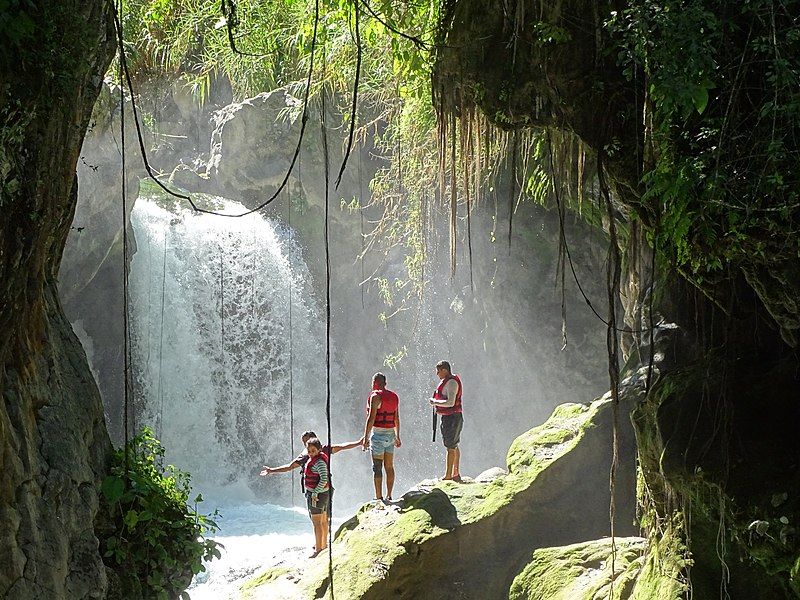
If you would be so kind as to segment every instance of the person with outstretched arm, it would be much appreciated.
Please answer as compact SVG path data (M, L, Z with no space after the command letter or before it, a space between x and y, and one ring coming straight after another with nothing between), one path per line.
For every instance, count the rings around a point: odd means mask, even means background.
M329 456L322 451L322 443L316 438L310 438L306 444L308 459L304 467L304 482L308 511L312 522L315 538L315 546L310 558L314 558L327 548L329 526L330 496L331 490L329 472Z
M303 449L299 455L291 462L281 466L275 467L262 466L261 476L265 476L274 473L288 472L294 469L303 467L308 459L308 455L306 447L307 441L312 438L317 438L317 435L312 431L307 431L302 434L301 438L303 445ZM329 457L337 452L362 446L362 439L357 440L357 441L333 445L327 444L322 446L322 451Z
M386 376L379 372L374 374L372 381L372 390L368 398L366 419L364 435L362 439L365 450L369 448L371 452L372 460L373 479L375 491L375 499L380 500L385 499L382 493L384 469L386 474L386 500L391 502L395 476L395 472L393 463L395 447L401 448L399 405L399 399L396 393L386 388Z
M302 434L304 449L292 462L278 467L263 466L260 475L266 476L273 473L288 472L296 468L302 468L301 481L301 487L307 498L307 504L315 535L315 542L310 558L314 558L327 546L330 506L330 496L333 488L330 483L329 457L337 452L362 446L362 440L336 445L322 445L313 431L307 431ZM326 489L317 489L321 484L321 475L322 465L316 457L320 454L324 456L325 483ZM309 470L313 466L310 483L315 483L310 490L308 486L309 482ZM325 491L324 495L320 496L320 491ZM309 464L313 458L313 464Z
M462 402L462 386L460 378L452 373L450 363L444 360L436 364L436 373L440 381L430 401L440 419L440 430L443 443L446 449L445 474L441 479L461 482L460 469L460 437L463 425Z

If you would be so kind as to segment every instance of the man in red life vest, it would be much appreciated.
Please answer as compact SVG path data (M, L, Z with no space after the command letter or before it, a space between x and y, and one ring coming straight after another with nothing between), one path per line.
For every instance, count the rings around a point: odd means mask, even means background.
M363 441L364 449L369 448L371 452L373 464L373 477L376 499L383 500L382 489L383 469L386 473L386 500L391 500L395 476L393 463L395 447L399 448L401 444L400 432L399 399L396 393L386 388L386 376L379 372L372 377L372 391L368 399L366 421Z
M440 418L440 429L443 443L446 448L446 463L445 474L441 479L448 480L461 481L459 466L460 462L460 451L458 446L463 425L462 404L462 385L459 377L452 374L449 362L443 360L436 364L436 372L440 381L430 401Z

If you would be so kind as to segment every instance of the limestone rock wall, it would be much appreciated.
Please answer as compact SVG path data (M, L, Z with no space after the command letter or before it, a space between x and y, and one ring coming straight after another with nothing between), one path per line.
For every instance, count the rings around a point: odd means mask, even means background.
M0 137L0 205L3 211L0 228L0 395L0 532L0 596L6 600L79 599L104 597L107 581L93 526L99 510L99 486L112 449L103 423L103 408L82 349L65 316L56 291L56 274L77 199L75 169L89 117L115 43L108 3L57 1L15 7L14 19L4 19L3 55L0 61Z
M99 488L108 464L111 448L103 418L103 408L83 350L59 304L55 289L51 283L44 292L46 322L40 349L20 371L15 367L5 369L4 390L5 407L1 429L5 440L2 458L2 499L1 503L3 560L0 569L0 596L8 600L103 598L106 585L105 568L99 554L94 522L99 509Z

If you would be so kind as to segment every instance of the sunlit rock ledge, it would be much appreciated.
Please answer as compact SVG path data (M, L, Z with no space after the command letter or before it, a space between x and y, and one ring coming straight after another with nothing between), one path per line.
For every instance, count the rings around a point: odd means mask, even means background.
M613 405L608 395L590 404L565 404L558 407L548 421L515 439L507 456L507 471L496 467L462 483L426 480L394 503L368 502L336 532L332 555L333 584L336 599L441 599L606 598L605 590L610 590L611 560L609 475L612 456ZM646 541L635 536L635 462L633 435L624 401L618 412L619 464L616 479L615 553L613 563L615 598L649 598L644 589L667 591L672 587L670 572L659 573L644 555ZM242 598L279 600L329 597L329 556L326 552L299 565L277 565L244 584Z

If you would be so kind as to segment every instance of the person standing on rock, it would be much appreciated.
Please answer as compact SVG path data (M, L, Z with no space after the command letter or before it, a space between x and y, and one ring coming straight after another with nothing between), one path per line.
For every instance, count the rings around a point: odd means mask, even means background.
M322 445L319 439L313 437L307 441L306 446L308 457L304 469L304 484L308 510L313 526L315 537L315 546L310 558L314 558L327 547L329 527L330 497L331 490L329 472L329 456L322 451Z
M373 464L372 468L375 493L375 499L383 500L382 490L383 474L384 469L386 474L386 494L385 499L391 501L395 475L393 461L395 447L401 448L399 405L399 399L396 393L386 388L386 376L379 372L374 374L372 381L372 390L368 398L366 420L363 441L364 449L370 448Z
M442 440L446 450L445 475L440 479L461 482L460 469L460 451L459 447L460 437L463 425L462 402L462 385L459 377L452 374L450 363L444 360L436 363L436 373L440 381L430 401L440 419L440 429Z
M274 473L287 472L297 468L302 468L300 486L307 498L307 504L315 535L315 544L312 549L311 559L316 557L320 551L327 547L331 496L333 489L330 479L329 457L337 452L362 446L362 440L336 445L327 444L323 446L313 431L307 431L302 434L303 450L292 462L278 467L263 466L260 475L265 476ZM321 453L324 457L328 489L322 497L318 493L313 505L308 490L307 470L309 460ZM312 445L315 450L309 450L309 442L316 441ZM321 534L323 538L323 542L318 538ZM318 464L317 471L322 467Z

